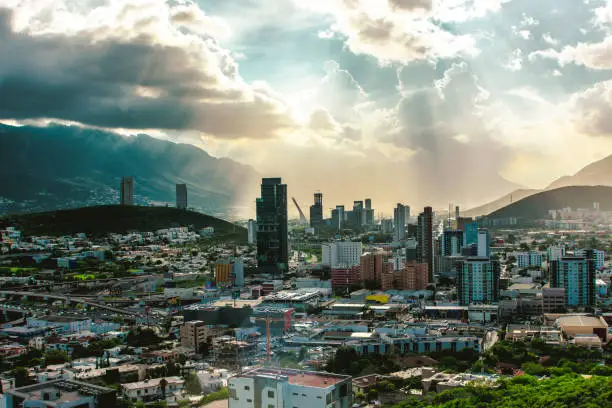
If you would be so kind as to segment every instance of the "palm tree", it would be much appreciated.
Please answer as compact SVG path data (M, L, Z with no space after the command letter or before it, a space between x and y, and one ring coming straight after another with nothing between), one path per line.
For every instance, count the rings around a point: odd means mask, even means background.
M166 388L168 383L166 379L164 378L162 378L159 383L159 386L161 390L162 396L162 397L165 401L166 397Z

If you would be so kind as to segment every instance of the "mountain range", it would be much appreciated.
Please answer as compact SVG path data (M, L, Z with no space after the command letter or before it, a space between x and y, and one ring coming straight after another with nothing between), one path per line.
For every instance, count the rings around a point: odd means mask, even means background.
M496 200L472 209L462 212L462 216L467 216L472 217L491 214L513 203L539 193L557 189L564 187L577 186L612 186L612 155L590 164L583 168L573 175L569 176L564 176L554 181L544 189L518 189L507 194Z
M118 203L120 179L124 176L133 176L135 183L134 191L136 204L175 204L175 183L187 183L189 207L211 214L226 215L229 209L247 197L255 197L259 177L254 169L228 159L216 159L196 146L157 139L146 135L124 136L109 132L72 126L51 125L46 127L0 125L0 171L3 181L0 185L0 213L49 210Z

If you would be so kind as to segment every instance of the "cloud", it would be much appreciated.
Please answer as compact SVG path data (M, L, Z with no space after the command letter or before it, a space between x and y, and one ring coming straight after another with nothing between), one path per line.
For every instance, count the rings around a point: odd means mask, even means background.
M575 126L581 131L592 136L612 136L612 81L605 81L596 84L583 92L573 95L570 101L571 110L574 114Z
M612 69L612 35L600 42L594 43L580 43L575 46L566 46L560 51L553 49L540 50L532 52L528 58L533 61L539 58L550 59L554 59L562 66L572 63L578 65L582 65L589 68L603 70Z
M222 138L271 138L294 126L285 104L269 92L246 84L238 74L238 66L228 51L220 47L212 38L182 33L173 25L177 18L182 27L191 18L203 18L203 14L197 15L192 6L176 9L154 0L149 8L155 12L148 15L147 10L125 2L109 2L85 16L75 16L74 20L88 21L93 13L98 16L98 23L92 26L73 27L77 32L60 33L53 22L57 17L28 16L38 23L16 32L12 21L23 19L20 9L3 11L0 15L0 61L0 93L3 97L0 106L0 119L34 119L49 118L72 121L105 128L185 130L195 130Z

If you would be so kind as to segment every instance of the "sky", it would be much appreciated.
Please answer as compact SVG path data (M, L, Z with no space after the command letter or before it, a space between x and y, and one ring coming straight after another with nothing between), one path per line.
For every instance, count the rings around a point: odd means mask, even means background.
M521 187L540 188L612 153L612 0L210 0L184 1L128 0L0 0L0 122L44 125L50 121L114 131L127 135L142 133L169 140L192 143L216 157L226 157L251 166L262 176L280 176L304 208L311 203L314 191L322 191L326 208L370 197L377 212L390 213L394 203L475 206Z

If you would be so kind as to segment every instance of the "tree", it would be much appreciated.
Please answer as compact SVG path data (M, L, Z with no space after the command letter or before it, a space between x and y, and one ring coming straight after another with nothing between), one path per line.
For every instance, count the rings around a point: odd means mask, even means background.
M15 379L15 386L17 387L21 387L29 384L29 371L24 367L17 367L12 371L12 375Z
M65 351L57 350L51 350L46 353L45 354L45 364L48 365L56 364L60 364L71 361L70 357Z
M167 399L166 398L166 388L168 383L166 379L164 378L162 378L159 383L159 387L160 387L163 400Z
M194 395L201 394L202 390L197 375L193 372L191 372L186 375L184 379L185 379L184 387L188 394Z

